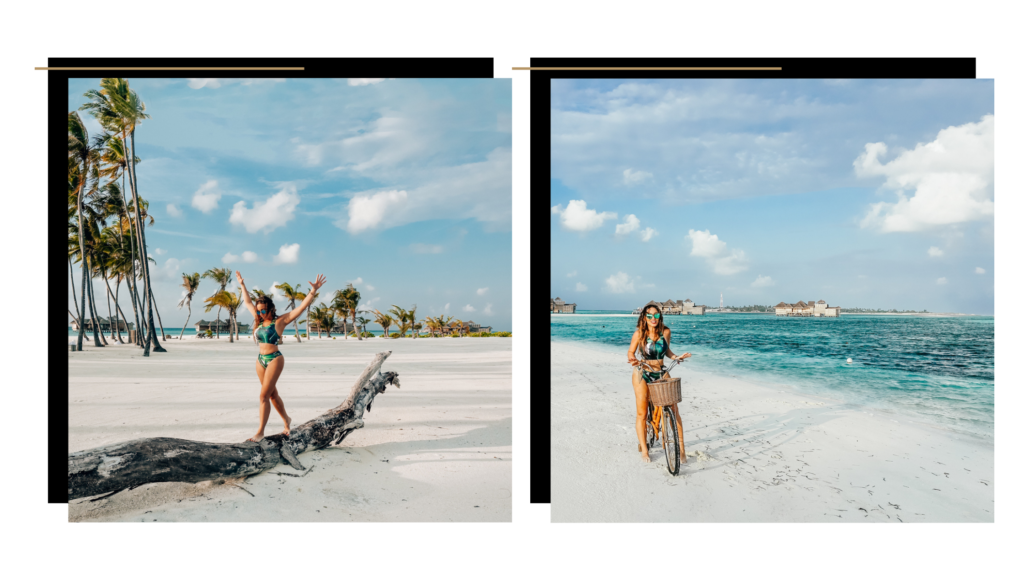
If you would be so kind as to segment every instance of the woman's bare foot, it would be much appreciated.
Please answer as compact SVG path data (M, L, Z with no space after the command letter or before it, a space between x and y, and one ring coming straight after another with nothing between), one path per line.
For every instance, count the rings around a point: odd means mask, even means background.
M257 433L252 437L245 441L250 442L254 442L258 443L259 442L264 438L264 434Z
M638 445L638 449L641 453L641 457L643 461L643 462L648 463L650 462L650 458L648 452L647 452L642 449L642 445Z
M284 429L282 433L286 436L290 436L290 425L293 419L289 418L288 417L285 421Z

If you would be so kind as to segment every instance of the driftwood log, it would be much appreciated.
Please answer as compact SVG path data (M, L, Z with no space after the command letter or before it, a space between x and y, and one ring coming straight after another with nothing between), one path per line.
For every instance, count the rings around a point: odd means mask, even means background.
M393 372L381 372L381 366L391 351L378 353L358 378L345 402L324 414L291 430L289 437L281 434L264 437L261 441L230 444L201 442L170 438L152 438L135 440L68 454L68 500L127 490L149 483L164 482L196 482L252 476L285 462L297 469L305 469L296 456L304 451L321 449L339 443L354 430L363 427L363 413L369 411L375 396L383 393L388 384L399 387L398 375Z

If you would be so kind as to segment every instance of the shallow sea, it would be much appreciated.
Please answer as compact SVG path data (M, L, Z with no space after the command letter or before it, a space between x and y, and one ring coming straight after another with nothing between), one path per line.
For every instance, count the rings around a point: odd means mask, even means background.
M927 317L863 315L845 315L838 318L780 318L767 314L712 313L705 316L666 316L666 323L672 330L671 346L674 353L690 352L694 356L686 362L696 370L740 377L769 384L793 386L802 391L833 398L869 409L886 410L915 417L959 432L990 439L994 432L994 318L990 316ZM580 311L572 315L551 315L552 340L587 342L624 358L638 319L626 311Z

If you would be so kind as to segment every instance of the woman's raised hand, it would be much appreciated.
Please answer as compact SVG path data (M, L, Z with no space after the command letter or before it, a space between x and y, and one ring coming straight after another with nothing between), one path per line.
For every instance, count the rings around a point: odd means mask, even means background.
M681 361L691 357L692 355L688 352L681 355L676 356L675 360L679 360Z
M236 271L236 276L238 281L240 285L244 286L244 281L239 271L237 269Z
M316 280L312 282L309 282L314 292L318 290L322 286L325 284L326 280L324 276L318 273Z

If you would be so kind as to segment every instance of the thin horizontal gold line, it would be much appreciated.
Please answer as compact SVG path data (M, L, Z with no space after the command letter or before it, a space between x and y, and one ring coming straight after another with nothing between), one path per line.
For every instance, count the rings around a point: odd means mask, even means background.
M305 67L127 67L114 66L110 67L35 67L35 70L76 71L102 70L121 71L183 71L187 70L208 71L305 71Z
M536 70L559 71L781 71L782 67L513 67L513 70Z

